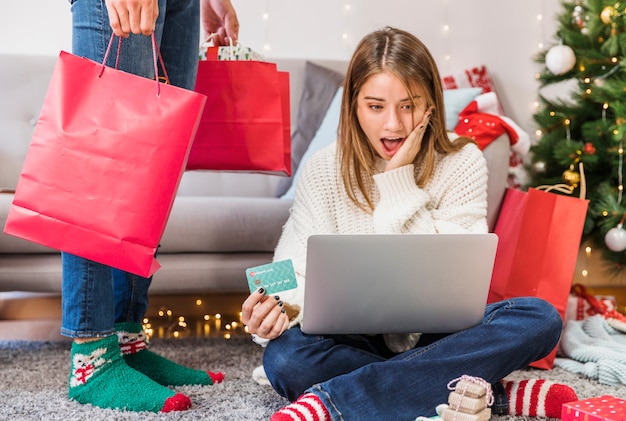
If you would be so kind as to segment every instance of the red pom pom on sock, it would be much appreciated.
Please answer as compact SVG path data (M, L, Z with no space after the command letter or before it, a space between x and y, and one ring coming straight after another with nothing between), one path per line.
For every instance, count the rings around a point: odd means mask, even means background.
M502 381L505 388L509 403L509 415L524 416L542 416L552 418L560 418L562 404L578 400L576 393L572 388L566 385L555 383L540 379L529 379L531 380L513 381Z
M213 382L213 384L222 383L220 382L224 381L225 376L223 372L219 372L217 373L209 371L207 371L207 373L212 380Z
M321 401L314 393L306 393L298 398L297 400L281 409L271 417L270 421L299 421L303 420L320 421L330 421L330 414Z
M169 398L165 401L161 412L183 411L191 407L192 405L190 398L180 393L178 393L173 396Z

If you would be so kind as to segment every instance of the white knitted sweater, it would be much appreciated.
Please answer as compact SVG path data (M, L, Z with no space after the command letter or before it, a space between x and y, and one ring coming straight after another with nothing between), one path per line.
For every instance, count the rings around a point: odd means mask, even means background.
M299 306L300 312L292 321L291 326L301 322L306 268L306 247L308 237L313 234L423 233L484 233L488 231L486 220L487 196L487 168L483 154L475 144L468 144L459 152L438 158L434 174L430 182L423 188L417 187L415 175L421 170L409 165L387 172L380 171L374 177L371 196L376 208L370 214L358 208L349 198L342 184L338 166L335 142L313 155L306 163L299 177L292 210L275 251L274 261L292 259L298 283L298 288L280 293L280 298L286 303ZM377 166L383 168L385 161L379 159Z

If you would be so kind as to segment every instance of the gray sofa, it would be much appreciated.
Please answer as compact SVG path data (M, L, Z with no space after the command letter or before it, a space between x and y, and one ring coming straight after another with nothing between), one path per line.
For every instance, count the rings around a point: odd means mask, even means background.
M288 215L291 201L279 197L288 187L290 178L258 174L194 171L184 173L159 250L158 259L162 267L154 276L151 294L242 293L248 291L244 268L272 261L272 253ZM55 61L57 56L0 55L0 190L0 228L4 226L15 188ZM278 68L290 72L294 165L298 163L321 121L340 83L346 63L338 61L317 61L313 64L303 59L277 59ZM0 291L60 292L61 268L59 252L0 232ZM502 136L485 149L489 165L489 220L492 227L507 183L509 139Z

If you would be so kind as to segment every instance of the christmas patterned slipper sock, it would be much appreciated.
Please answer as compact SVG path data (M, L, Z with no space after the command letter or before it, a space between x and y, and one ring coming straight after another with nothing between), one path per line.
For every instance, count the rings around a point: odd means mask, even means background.
M540 379L529 379L531 380L513 381L502 380L507 395L509 404L509 415L520 416L528 416L533 417L540 416L552 418L560 418L562 404L578 400L576 393L572 388L566 385L555 383Z
M330 421L330 414L319 398L314 393L305 393L292 403L286 406L277 412L271 417L270 421L299 421L303 420L312 421Z
M72 346L72 359L71 370L68 382L69 388L69 398L84 404L91 404L97 407L132 411L141 411L160 412L181 411L187 409L191 406L191 400L186 396L168 389L128 366L123 359L118 345L117 336L113 335L102 339L78 344L74 342Z
M154 353L148 349L149 343L140 323L117 323L116 328L119 345L125 360L129 366L149 377L161 385L171 386L194 385L209 385L222 382L224 378L223 373L218 373L193 369L183 366Z

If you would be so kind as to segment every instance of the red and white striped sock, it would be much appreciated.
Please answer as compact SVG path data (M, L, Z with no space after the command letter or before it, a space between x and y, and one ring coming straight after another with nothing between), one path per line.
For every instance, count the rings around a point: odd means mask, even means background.
M509 381L503 380L502 383L505 388L509 404L509 415L520 416L542 416L552 418L560 418L562 404L578 400L577 396L574 390L569 386L540 379L530 379L519 381Z
M301 396L294 402L286 406L277 412L271 417L270 421L330 421L330 414L321 401L314 393L306 393Z

